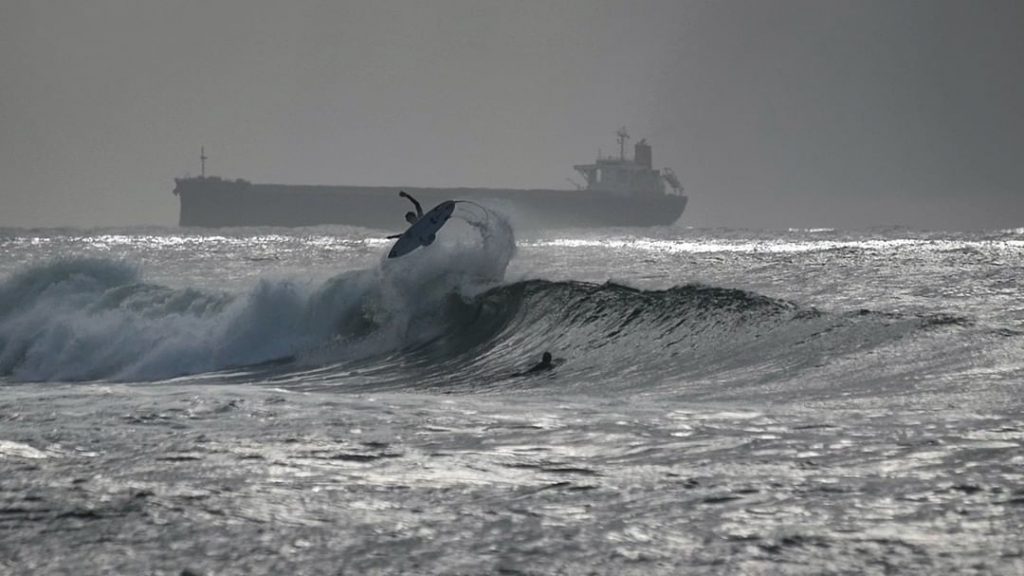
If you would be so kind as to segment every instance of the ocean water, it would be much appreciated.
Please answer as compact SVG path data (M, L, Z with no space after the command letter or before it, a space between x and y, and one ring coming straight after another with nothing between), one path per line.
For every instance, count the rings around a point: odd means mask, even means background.
M355 228L237 229L0 230L0 574L1024 574L1024 306L1020 271L1024 260L1024 230L958 233L898 229L757 231L681 228L514 231L497 214L459 214L429 247L389 262L384 231ZM551 370L524 374L546 350L556 358Z

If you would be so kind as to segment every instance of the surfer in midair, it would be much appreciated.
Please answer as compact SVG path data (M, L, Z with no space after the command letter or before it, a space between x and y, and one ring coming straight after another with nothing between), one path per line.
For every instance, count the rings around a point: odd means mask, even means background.
M399 196L408 199L414 206L416 211L415 213L411 211L406 213L405 218L410 225L413 224L423 216L423 211L421 205L416 199L403 190L399 192Z
M389 252L387 258L397 258L418 248L431 245L436 238L436 234L452 215L455 208L456 200L445 200L424 213L418 201L402 190L399 195L406 198L414 205L416 212L408 212L405 219L411 224L403 233L388 236L389 239L398 239Z
M414 204L416 212L410 211L405 214L406 221L411 225L415 224L423 215L423 211L421 205L416 199L403 190L399 192L399 196L407 199ZM389 239L399 238L402 234L402 233L386 236Z

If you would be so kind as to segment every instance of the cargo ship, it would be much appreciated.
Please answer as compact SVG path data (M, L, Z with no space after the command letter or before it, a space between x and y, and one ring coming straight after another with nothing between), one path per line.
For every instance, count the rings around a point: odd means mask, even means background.
M623 129L618 131L619 157L598 157L594 163L573 166L585 183L575 183L575 189L444 188L401 186L345 186L264 184L205 175L205 149L201 153L202 171L200 176L175 179L174 193L180 200L179 225L185 227L210 227L273 226L292 227L339 224L391 230L405 227L404 213L412 206L397 195L402 189L419 200L425 210L445 200L470 200L503 214L518 228L599 227L641 227L674 224L681 216L689 200L671 168L653 169L652 147L644 140L635 143L633 158L626 158L625 144L630 135Z

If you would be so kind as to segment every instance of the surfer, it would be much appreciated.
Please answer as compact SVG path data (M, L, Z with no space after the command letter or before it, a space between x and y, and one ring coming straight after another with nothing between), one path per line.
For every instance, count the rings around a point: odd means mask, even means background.
M403 190L399 192L399 196L407 199L414 204L416 212L410 211L405 214L406 221L412 226L422 218L423 212L421 205L416 199ZM400 233L387 236L387 239L394 239L400 237L405 233Z
M514 376L524 376L550 370L554 368L553 358L550 352L544 351L541 361L536 364L528 370L514 374Z
M414 206L416 211L415 213L411 211L406 213L405 218L410 225L415 224L423 215L423 211L419 202L409 194L403 190L399 192L399 196L408 199Z
M413 202L417 213L411 212L406 213L406 220L411 224L407 230L399 234L389 235L388 239L398 239L389 252L388 258L397 258L418 248L431 245L436 238L436 234L452 215L455 208L456 201L448 200L442 202L424 214L418 201L402 190L399 195Z

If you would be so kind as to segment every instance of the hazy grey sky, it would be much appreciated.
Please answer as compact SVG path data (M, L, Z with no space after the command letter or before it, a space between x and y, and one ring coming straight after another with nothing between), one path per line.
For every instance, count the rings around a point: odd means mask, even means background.
M1019 0L731 0L365 1L85 1L3 0L0 11L0 226L174 224L178 209L172 178L199 171L198 148L206 145L209 173L266 182L343 184L567 187L572 165L615 150L614 131L622 124L654 145L655 165L674 167L692 199L682 223L694 226L790 227L907 225L937 228L1024 227L1024 3Z

